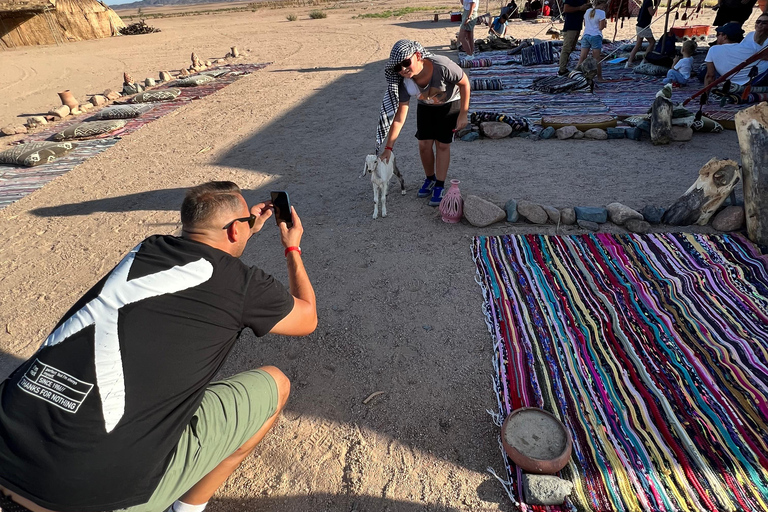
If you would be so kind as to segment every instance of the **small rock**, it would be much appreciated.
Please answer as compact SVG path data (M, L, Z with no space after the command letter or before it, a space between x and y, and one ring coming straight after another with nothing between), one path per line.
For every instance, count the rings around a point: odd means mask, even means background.
M574 486L572 482L564 480L552 475L541 475L524 473L522 485L526 503L533 505L561 505L565 502L565 498L571 494Z
M572 225L576 223L576 216L575 211L572 207L567 207L560 210L561 218L561 223L567 225Z
M662 207L658 207L647 205L642 209L642 214L645 220L651 224L660 224L666 210Z
M491 202L474 195L469 195L464 199L463 214L469 223L476 227L484 227L500 221L506 219L506 212L495 204Z
M500 139L508 137L512 132L512 128L509 124L500 122L492 122L484 122L480 124L480 129L484 136L493 139Z
M535 224L545 224L549 218L543 207L535 203L524 200L518 201L517 209L518 213L529 221Z
M166 71L160 71L159 74L159 78L160 82L167 82L173 79L170 73Z
M90 103L86 102L87 103L80 104L78 108L81 112L87 112L91 110L94 106Z
M8 136L16 134L15 129L15 127L9 125L0 129L0 133L5 136Z
M66 105L62 105L51 110L47 113L57 117L60 119L67 117L71 112L70 107Z
M681 126L672 126L671 133L671 140L675 142L686 142L691 140L693 136L693 131L691 127Z
M615 202L610 204L606 207L610 221L617 225L621 226L625 224L628 220L633 219L643 220L643 215L633 209L618 202Z
M28 118L27 117L26 126L29 127L34 127L39 125L43 125L47 124L47 121L44 116L32 116Z
M605 208L595 207L576 207L574 208L577 220L583 220L598 223L603 223L607 222L607 216L608 212Z
M745 219L745 212L743 207L739 206L728 206L718 213L715 217L712 223L713 228L723 232L727 232L739 230L743 226Z
M136 94L142 92L145 88L140 84L135 83L131 84L123 84L122 95L129 95Z
M82 113L83 111L78 107L70 111L71 115L78 115Z
M44 117L47 122L53 122L58 120L59 118L56 116L48 114L49 115L45 115Z
M592 140L606 140L608 137L607 133L603 130L598 128L592 128L584 132L584 138Z
M433 328L431 325L426 324L422 326L423 329L428 332L434 329Z
M624 132L625 130L625 137L629 139L639 141L641 138L642 132L639 128L635 127L625 127Z
M15 134L24 134L28 133L27 127L22 125L20 125L15 127Z
M204 63L205 66L207 67L211 67L212 65L212 61L210 60L206 60Z
M456 137L461 138L465 135L472 132L472 130L473 132L472 125L467 125L467 126L456 132Z
M120 98L121 94L120 93L110 89L108 89L104 91L103 96L104 96L109 100L115 100Z
M542 139L548 139L552 138L555 134L555 130L552 126L545 128L539 133L539 137Z
M577 219L577 224L584 229L595 232L599 230L599 224L594 222L579 219L578 221Z
M621 139L625 138L625 130L622 128L609 127L606 129L607 139Z
M103 95L95 95L90 98L90 103L94 106L99 106L103 105L108 101L106 97Z
M224 59L216 59L214 62L214 63L219 65L226 64L227 61Z
M156 85L156 81L152 78L151 77L147 77L144 83L145 87L153 87Z
M468 133L462 137L461 136L461 140L467 142L471 142L479 139L480 137L479 133L477 132L471 132L469 133Z
M547 214L548 218L553 224L558 225L561 220L561 216L560 211L556 208L549 206L542 205L542 207Z
M633 233L641 234L645 234L649 232L651 227L649 223L643 220L631 219L627 221L625 226L627 230Z
M584 139L585 136L584 132L580 131L577 131L572 138L577 140Z
M556 130L556 137L561 140L572 138L579 130L574 126L565 126Z
M517 202L513 199L511 199L505 203L505 208L507 215L507 222L517 222L519 219L519 214L517 208Z
M179 72L179 76L181 77L185 77L189 76L189 73L187 69L186 68L182 68Z

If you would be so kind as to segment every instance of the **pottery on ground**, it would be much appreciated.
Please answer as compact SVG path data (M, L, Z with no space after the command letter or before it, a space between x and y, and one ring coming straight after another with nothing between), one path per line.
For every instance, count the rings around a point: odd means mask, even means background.
M572 452L572 438L562 422L549 412L539 408L528 407L515 410L507 417L502 426L502 444L505 451L511 460L524 471L539 474L554 474L564 468L567 464Z
M65 105L69 107L71 111L77 109L79 105L79 103L74 97L70 90L66 90L58 93L58 94L63 105Z

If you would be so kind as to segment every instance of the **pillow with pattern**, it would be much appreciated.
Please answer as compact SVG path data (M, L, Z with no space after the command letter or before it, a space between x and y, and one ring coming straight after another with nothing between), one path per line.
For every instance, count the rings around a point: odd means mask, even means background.
M647 62L638 65L633 68L634 73L649 75L654 76L665 76L669 70L667 67L661 66Z
M126 104L124 105L115 105L107 107L95 113L92 119L97 120L122 119L128 119L138 117L150 110L153 106L145 104Z
M706 133L709 132L714 133L718 133L723 131L723 126L718 122L704 116L703 115L699 121L693 121L691 127L694 131Z
M132 102L135 103L146 103L168 101L175 99L181 94L181 90L176 88L166 88L164 89L160 89L145 91L140 93L133 97Z
M69 127L53 135L54 140L65 140L91 137L108 133L124 127L127 122L121 119L111 119L113 120L91 121L83 122Z
M206 75L194 75L189 77L177 80L173 85L183 87L192 87L206 84L215 81L213 77Z
M76 148L77 144L70 142L56 142L43 141L39 142L31 142L14 146L4 151L0 152L0 164L31 167L50 162Z

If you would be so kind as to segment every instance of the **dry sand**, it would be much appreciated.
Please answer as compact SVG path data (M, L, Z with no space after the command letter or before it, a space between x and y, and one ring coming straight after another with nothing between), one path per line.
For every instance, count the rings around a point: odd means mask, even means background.
M418 157L413 114L395 149L409 189L408 195L390 194L388 218L372 221L372 192L368 179L358 179L365 155L373 150L378 109L384 88L382 67L392 44L402 37L417 39L434 51L445 52L457 25L421 14L383 20L353 19L354 14L391 9L393 1L327 7L328 19L310 20L305 8L149 20L162 33L0 52L0 125L16 122L15 115L44 112L57 103L56 91L71 89L79 99L120 84L123 70L140 79L187 65L193 50L203 59L221 57L235 44L245 53L244 61L273 63L267 68L155 122L0 213L0 377L33 352L74 301L144 237L154 233L175 233L179 227L177 210L185 188L212 179L237 181L251 203L266 198L271 189L287 189L305 225L304 260L317 293L320 322L317 332L305 338L242 336L223 370L224 375L266 364L278 365L293 380L293 395L277 428L217 494L208 510L332 511L513 510L507 496L485 469L490 466L503 475L496 428L485 410L497 407L491 384L491 342L481 310L481 296L469 250L471 236L485 234L557 233L555 228L501 223L485 229L442 223L436 211L414 195L424 175ZM460 179L462 191L503 203L510 198L527 199L554 206L603 205L617 200L633 207L671 204L695 179L699 168L712 156L739 159L735 133L696 135L690 143L661 147L625 140L607 142L504 140L454 144L450 177ZM274 224L269 223L248 247L243 259L285 280L286 271ZM546 25L515 23L510 29L517 38L542 33ZM362 400L375 391L385 392L364 405ZM628 21L619 36L632 34L633 24ZM299 21L287 22L286 14L299 14ZM580 232L566 227L560 234Z

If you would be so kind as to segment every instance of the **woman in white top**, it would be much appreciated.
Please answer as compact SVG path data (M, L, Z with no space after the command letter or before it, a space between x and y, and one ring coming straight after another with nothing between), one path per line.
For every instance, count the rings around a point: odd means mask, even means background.
M592 54L598 65L598 80L603 80L602 73L602 67L600 63L601 58L602 40L602 30L606 27L607 23L605 9L607 2L606 0L597 0L596 4L585 12L584 19L585 29L580 43L581 47L580 59L577 65L577 69L587 57L589 50L592 49Z

